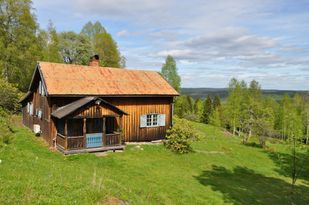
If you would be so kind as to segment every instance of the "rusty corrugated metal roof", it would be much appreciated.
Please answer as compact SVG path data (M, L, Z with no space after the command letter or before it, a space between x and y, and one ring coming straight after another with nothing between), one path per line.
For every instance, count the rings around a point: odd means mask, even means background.
M94 95L107 96L138 95L163 95L174 96L179 95L177 91L157 72L153 71L148 71L124 69L78 65L70 64L64 64L43 62L39 62L39 68L43 76L47 91L49 95Z

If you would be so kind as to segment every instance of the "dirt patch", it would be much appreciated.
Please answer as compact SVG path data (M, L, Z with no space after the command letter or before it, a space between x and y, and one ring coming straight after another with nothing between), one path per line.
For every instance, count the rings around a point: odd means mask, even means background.
M98 157L105 157L109 154L106 152L97 152L94 154Z
M233 134L227 131L225 131L223 132L224 136L228 137L232 137L233 135Z
M115 197L111 197L107 198L103 203L99 203L96 205L129 205L129 203L125 201L119 199Z

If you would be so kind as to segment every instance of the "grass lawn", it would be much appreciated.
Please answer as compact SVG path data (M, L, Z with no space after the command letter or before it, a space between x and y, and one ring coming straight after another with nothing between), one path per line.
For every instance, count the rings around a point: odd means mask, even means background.
M266 151L258 147L241 145L241 140L235 137L225 136L223 132L217 128L199 123L192 123L192 125L201 131L204 137L193 145L195 152L184 155L177 155L167 150L161 145L143 145L139 147L134 145L127 146L125 152L119 153L109 153L104 157L98 157L94 154L82 154L66 156L54 151L49 150L42 139L35 137L27 128L17 128L12 141L9 145L0 148L0 204L103 204L107 198L114 197L128 202L132 204L242 204L251 205L258 204L277 205L289 204L291 191L289 174L288 159L286 145L280 144L269 144L270 148ZM304 173L301 175L295 190L295 204L309 204L308 161Z

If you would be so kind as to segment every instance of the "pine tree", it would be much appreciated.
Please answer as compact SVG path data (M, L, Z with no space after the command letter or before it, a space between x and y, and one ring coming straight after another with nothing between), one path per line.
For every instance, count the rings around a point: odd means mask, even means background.
M213 125L214 126L220 127L221 125L220 115L218 107L214 109L211 113L209 120L209 124Z
M210 96L208 95L205 101L204 102L204 107L202 117L202 121L207 124L209 124L210 120L210 116L212 112L213 108L212 107L212 100Z
M188 112L190 113L194 113L194 101L192 97L188 96L186 96L186 97L188 104L188 109L189 107Z
M180 84L181 80L179 75L178 74L176 64L176 62L172 56L168 55L166 59L165 64L164 63L161 69L161 73L165 79L169 82L169 84L173 87L179 92L180 90Z
M194 107L194 114L195 114L197 118L198 119L196 120L200 122L202 119L203 107L203 103L199 97L195 100Z
M219 96L217 94L214 98L213 103L213 108L215 109L221 107L221 101Z
M186 116L186 115L191 113L191 107L190 109L191 104L190 106L187 96L180 96L175 99L174 109L174 113L179 117L182 118Z

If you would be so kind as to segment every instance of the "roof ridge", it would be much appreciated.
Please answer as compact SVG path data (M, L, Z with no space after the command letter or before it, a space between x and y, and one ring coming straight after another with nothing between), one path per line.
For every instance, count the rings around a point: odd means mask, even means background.
M38 64L42 63L51 64L55 64L68 66L77 67L83 67L87 69L92 68L90 69L97 68L110 69L123 71L144 72L150 72L159 73L159 71L152 70L148 70L135 68L127 68L113 67L97 66L92 66L77 64L72 64L60 63L52 62L42 61L38 61Z

